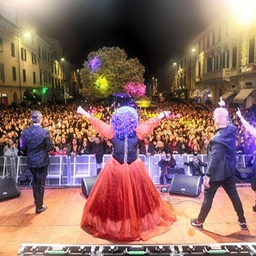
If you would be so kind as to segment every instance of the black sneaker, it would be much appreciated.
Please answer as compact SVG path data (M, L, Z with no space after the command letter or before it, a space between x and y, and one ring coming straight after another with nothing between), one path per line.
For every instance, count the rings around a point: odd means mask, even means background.
M197 220L199 219L191 219L191 225L194 227L199 230L203 230L203 223L201 223Z
M248 230L247 225L245 222L242 223L238 221L239 226L240 224L241 230Z

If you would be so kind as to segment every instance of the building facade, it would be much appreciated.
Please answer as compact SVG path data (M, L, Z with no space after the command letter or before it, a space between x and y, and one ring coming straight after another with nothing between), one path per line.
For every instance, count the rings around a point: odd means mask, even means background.
M63 54L62 44L58 40L47 37L40 37L37 33L36 28L37 24L28 16L20 10L16 8L12 1L0 0L0 102L6 106L14 102L18 104L23 101L28 105L35 100L46 102L50 101L54 102L59 101L63 101L69 97L69 87L74 84L72 73L75 68L66 60L62 62Z
M186 89L189 98L202 103L210 102L216 105L219 100L220 96L229 104L242 105L245 107L250 107L255 103L256 75L256 53L255 49L256 27L256 22L245 25L239 25L231 13L226 13L200 33L191 43L191 48L184 53L171 59L172 63L176 62L176 70L173 74L173 66L169 63L162 68L159 74L160 78L164 75L164 79L159 79L159 85L161 82L161 88L170 88L178 96L181 89Z

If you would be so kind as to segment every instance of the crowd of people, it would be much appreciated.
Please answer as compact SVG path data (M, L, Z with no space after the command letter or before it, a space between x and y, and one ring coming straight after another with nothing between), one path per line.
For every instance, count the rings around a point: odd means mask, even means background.
M166 120L156 128L151 134L147 136L141 141L138 149L140 153L148 155L161 153L163 150L171 152L173 154L205 154L207 145L209 140L215 133L215 128L211 118L212 110L210 106L199 104L182 104L171 103L167 104L163 104L156 110L138 109L139 114L141 121L160 113L162 109L167 108L174 113L178 113L182 116L179 118L170 118ZM51 152L52 155L58 155L65 154L69 155L86 154L93 154L97 153L104 154L108 154L112 152L113 148L111 142L100 136L91 126L86 120L80 120L76 113L77 104L72 104L68 105L43 106L39 109L44 114L43 127L47 129L50 133L55 146L54 151ZM30 117L31 113L31 109L14 111L13 109L1 110L2 124L0 128L0 155L26 154L19 151L19 139L21 134L24 129L30 126L31 122ZM249 133L245 131L235 113L237 111L230 109L233 123L238 127L237 140L237 154L251 154L254 150L255 146L254 139ZM104 121L108 122L113 110L111 107L96 106L96 107L88 106L89 111ZM252 125L256 122L252 110L246 109L244 112L246 118ZM145 145L149 150L146 152Z
M155 116L164 109L170 110L172 115L156 127L153 131L140 141L137 152L148 156L165 152L173 154L206 154L206 150L209 140L215 133L215 128L212 116L214 107L208 105L197 103L162 103L155 109L137 109L139 116L141 122ZM70 155L95 154L99 168L103 154L111 154L113 150L113 146L111 141L98 134L91 125L85 118L80 119L76 112L77 106L81 105L93 115L108 123L111 115L115 111L114 107L101 105L95 106L81 102L63 105L54 105L50 106L44 105L37 107L42 113L44 117L42 126L49 131L55 148L49 153L52 155ZM0 111L1 118L0 131L0 156L26 155L26 152L21 151L19 145L19 140L24 129L28 128L31 124L31 120L30 116L33 109L17 109L9 108ZM256 139L244 128L236 114L236 108L229 110L232 121L238 130L236 138L236 150L237 154L253 154L256 148ZM245 118L252 126L256 125L256 120L253 109L240 109Z

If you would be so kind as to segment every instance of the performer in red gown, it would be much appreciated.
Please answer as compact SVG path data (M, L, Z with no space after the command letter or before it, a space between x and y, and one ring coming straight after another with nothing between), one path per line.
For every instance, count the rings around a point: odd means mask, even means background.
M82 217L81 225L84 229L89 231L93 236L107 239L123 241L148 240L150 238L169 231L171 225L176 219L171 204L164 204L150 177L144 164L137 154L137 147L139 139L143 139L145 135L150 133L161 121L161 119L170 115L170 111L165 111L143 123L139 124L138 115L135 109L128 107L121 107L111 116L110 125L92 116L80 106L77 113L86 117L87 119L98 133L111 140L114 146L114 150L112 156L106 163L95 183L88 199L85 204ZM167 213L166 205L169 208Z

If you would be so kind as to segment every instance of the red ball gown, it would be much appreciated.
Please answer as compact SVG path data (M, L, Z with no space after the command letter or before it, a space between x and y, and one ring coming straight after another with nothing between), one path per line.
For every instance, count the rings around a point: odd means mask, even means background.
M86 230L94 236L111 240L126 241L147 240L153 237L164 233L170 230L171 224L176 221L175 215L171 204L164 204L148 173L145 165L138 156L136 160L129 164L125 161L122 165L112 156L106 163L99 175L85 204L81 222L81 227ZM95 129L103 136L109 139L114 138L114 132L112 126L94 117L90 117L89 121ZM139 139L143 139L144 135L149 134L160 122L159 118L155 117L139 125L136 129L136 134Z

